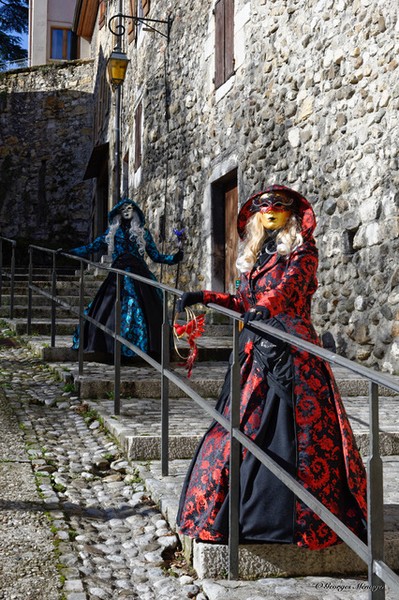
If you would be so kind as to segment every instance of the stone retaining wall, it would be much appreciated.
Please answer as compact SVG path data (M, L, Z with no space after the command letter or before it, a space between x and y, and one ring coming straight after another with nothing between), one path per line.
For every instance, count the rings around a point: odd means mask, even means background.
M0 74L0 230L1 234L18 240L25 255L27 243L41 243L47 246L67 248L86 241L90 232L91 182L82 181L92 146L92 61L77 61L73 63L46 66Z

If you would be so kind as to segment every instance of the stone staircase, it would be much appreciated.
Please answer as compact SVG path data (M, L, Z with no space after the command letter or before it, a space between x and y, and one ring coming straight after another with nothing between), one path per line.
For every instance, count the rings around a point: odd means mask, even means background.
M170 467L169 476L163 477L160 471L160 374L145 362L121 367L121 415L113 415L113 366L97 362L87 355L83 375L79 377L77 365L77 352L70 349L71 335L77 318L68 321L70 329L67 335L57 335L55 348L50 348L48 332L25 338L33 353L43 358L65 384L73 384L83 402L95 410L110 433L117 439L129 459L136 464L151 496L158 504L173 528L175 522L181 486L191 458L200 439L210 424L210 417L174 385L170 384ZM240 578L247 579L281 576L297 577L309 575L364 574L367 568L345 544L317 552L279 544L253 545L240 546ZM399 492L396 484L399 473L399 401L391 391L381 389L380 394L380 444L384 465L385 541L387 563L394 569L399 569ZM199 339L200 353L190 381L194 389L206 399L210 406L214 406L225 375L232 339L225 334L231 329L226 323L214 322L211 314L207 314L206 336ZM366 460L368 451L368 382L340 368L333 368L362 455ZM181 540L185 551L192 557L194 567L200 578L218 578L226 571L227 549L224 545L194 544L184 536ZM182 377L186 378L186 372L173 354L171 368ZM74 298L72 280L60 283L60 290L68 291L68 296ZM8 325L18 332L18 316ZM37 328L37 332L44 331L48 323L43 316L43 329ZM99 284L94 279L92 294ZM62 332L57 324L57 332Z
M26 334L28 309L28 275L26 269L16 270L14 288L14 312L12 320L10 316L10 282L7 278L3 280L2 299L0 309L0 319L6 322L17 335ZM51 300L36 292L32 293L32 318L31 329L32 335L50 335ZM78 310L79 306L79 276L71 269L62 269L57 275L57 298ZM64 335L72 335L78 319L72 312L58 305L56 309L57 321L57 334ZM33 276L33 284L49 293L51 292L51 270L45 268L35 269ZM85 276L85 303L87 304L95 293L104 277L89 272Z

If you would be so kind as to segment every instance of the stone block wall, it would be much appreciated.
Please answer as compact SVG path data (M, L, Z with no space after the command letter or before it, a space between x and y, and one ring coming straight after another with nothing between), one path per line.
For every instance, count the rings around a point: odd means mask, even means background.
M26 246L31 243L52 247L68 248L87 241L90 229L91 209L91 181L82 181L92 147L93 64L90 60L46 66L0 74L0 234L19 240L19 262L26 262Z
M214 90L214 0L209 0L198 5L181 0L169 0L155 18L173 17L169 49L162 38L148 33L139 46L128 46L130 62L124 93L122 129L124 151L134 149L133 106L142 97L144 118L143 165L139 178L130 175L130 191L141 202L156 237L166 205L166 247L171 247L173 225L183 222L188 231L185 261L182 266L180 284L185 290L207 287L211 280L209 184L215 174L237 167L240 202L267 183L281 182L301 191L312 202L318 219L316 234L320 253L319 286L313 305L314 322L319 332L331 331L336 338L339 353L387 372L399 372L399 268L397 264L399 224L398 121L399 96L397 44L399 30L397 5L376 0L319 0L297 1L235 0L235 73L220 89ZM169 119L165 119L165 92L168 100Z

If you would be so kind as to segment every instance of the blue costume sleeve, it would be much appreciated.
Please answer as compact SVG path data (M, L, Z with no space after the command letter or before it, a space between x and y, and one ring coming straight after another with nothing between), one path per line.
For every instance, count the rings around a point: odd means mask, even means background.
M77 256L85 257L93 253L98 251L102 251L106 252L108 248L107 243L105 239L107 231L92 242L84 246L74 248L68 251L68 253L73 254Z
M159 252L151 235L149 231L146 228L144 231L144 239L146 243L146 251L152 260L157 263L163 263L171 265L176 264L175 255L173 254L163 254Z

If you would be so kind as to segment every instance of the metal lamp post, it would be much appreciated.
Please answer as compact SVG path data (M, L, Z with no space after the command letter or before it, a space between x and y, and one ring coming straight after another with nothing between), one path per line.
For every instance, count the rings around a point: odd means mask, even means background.
M125 52L123 52L121 42L125 32L124 19L134 20L135 24L140 23L144 24L148 30L159 34L166 38L169 43L171 20L169 17L167 21L154 19L150 19L122 14L122 0L119 0L119 13L110 18L108 24L108 28L116 38L116 45L108 60L107 65L109 81L115 91L115 135L114 158L114 173L113 202L114 206L120 199L121 177L121 137L120 133L121 111L121 98L122 86L126 76L126 72L129 61ZM163 32L156 28L158 24L166 26L166 32ZM117 24L114 28L114 20Z

